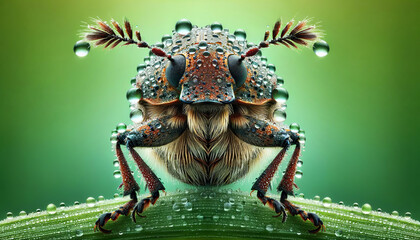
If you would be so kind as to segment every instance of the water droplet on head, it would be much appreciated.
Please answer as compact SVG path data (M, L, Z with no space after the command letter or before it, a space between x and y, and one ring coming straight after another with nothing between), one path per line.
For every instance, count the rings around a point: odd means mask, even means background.
M127 100L132 104L134 104L138 102L141 98L142 97L141 90L137 88L132 88L127 91L126 96Z
M332 202L332 199L329 197L325 197L322 201L324 207L330 207Z
M362 213L365 214L370 214L372 210L372 208L370 204L366 203L362 206Z
M116 128L117 132L120 133L124 133L127 127L124 123L119 123Z
M51 203L52 204L47 205L46 211L50 214L55 214L57 211L57 209L55 205Z
M178 21L175 26L175 31L180 34L182 35L186 35L191 32L192 26L192 25L190 21L186 19L182 19Z
M210 52L206 51L204 53L203 51L203 56L206 58L210 56Z
M281 103L285 103L287 100L289 96L287 90L283 88L279 87L279 88L274 89L272 93L272 96L274 100Z
M139 123L143 121L143 115L142 111L138 109L135 109L130 112L130 117L131 121L133 121L135 123Z
M206 41L200 41L198 45L199 48L202 49L206 49L208 45Z
M86 203L88 207L94 207L96 204L96 199L92 197L88 197L86 200Z
M279 122L284 122L286 119L286 112L282 111L284 110L276 109L273 114L273 117L274 121Z
M317 42L313 44L313 50L318 57L326 57L324 56L328 55L330 49L328 43L322 40Z
M216 51L218 54L223 54L224 53L224 49L222 47L218 47L217 46Z
M28 214L26 212L22 210L22 211L19 212L19 216L25 216Z
M246 36L247 36L245 31L242 29L237 29L234 33L235 36L238 41L242 41L246 40Z
M121 173L120 170L115 170L113 173L114 178L118 179L119 178L121 177Z
M268 64L267 68L268 68L271 73L274 73L276 71L276 67L272 64Z
M90 44L87 42L82 41L78 41L74 46L74 48L73 49L75 54L79 57L83 57L87 56L90 50Z
M291 123L289 127L290 131L291 131L295 133L298 133L300 128L299 124L295 123L292 123L292 125Z
M223 28L222 24L218 22L214 22L210 27L213 32L215 33L219 33L221 32Z

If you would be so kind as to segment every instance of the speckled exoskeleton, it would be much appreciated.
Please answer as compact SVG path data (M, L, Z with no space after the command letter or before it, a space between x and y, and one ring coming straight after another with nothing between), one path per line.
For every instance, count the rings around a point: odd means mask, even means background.
M109 219L115 220L121 215L127 215L132 211L133 220L159 198L159 191L165 190L161 181L142 159L135 149L137 147L151 147L156 154L156 161L162 161L170 174L184 183L200 186L205 185L218 186L232 183L243 177L261 157L262 147L282 147L281 151L251 187L263 204L271 207L285 222L286 210L292 215L299 215L305 220L310 220L317 228L310 231L315 233L324 228L323 223L316 214L304 211L287 200L287 195L293 195L294 179L303 135L282 125L285 117L283 105L289 94L282 86L282 79L276 76L274 65L268 64L266 58L261 57L260 49L275 45L283 45L296 48L318 38L313 26L308 26L305 20L300 22L292 29L292 21L286 24L282 31L280 21L276 22L269 41L270 32L266 31L264 38L258 45L247 43L245 31L239 29L233 35L219 23L204 27L194 26L186 19L178 21L172 35L164 35L162 42L152 46L143 41L139 31L133 33L130 23L126 20L123 29L116 21L111 21L114 29L102 21L97 21L98 27L89 26L90 30L84 37L89 41L95 41L97 45L113 48L121 43L150 49L150 56L145 63L138 66L138 75L133 83L134 87L127 92L127 97L131 103L133 126L115 135L115 148L123 181L124 195L129 195L131 200L114 212L101 215L94 228L106 233L111 232L103 227ZM136 193L139 189L121 149L121 145L125 145L136 163L147 184L151 196L138 201ZM288 148L295 145L293 154L277 190L282 193L279 200L266 196L267 189Z

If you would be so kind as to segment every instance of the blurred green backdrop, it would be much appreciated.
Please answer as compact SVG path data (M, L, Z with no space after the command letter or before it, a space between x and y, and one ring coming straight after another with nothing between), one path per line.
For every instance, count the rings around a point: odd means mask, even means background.
M324 38L331 46L330 55L319 59L309 48L295 51L280 47L272 47L262 52L277 68L277 74L284 77L289 94L286 123L298 122L306 131L307 146L302 158L303 178L296 181L305 197L330 196L335 202L343 201L348 205L369 202L375 210L379 207L388 212L396 210L402 214L411 210L415 219L420 219L420 186L419 181L420 159L417 153L419 129L419 34L417 30L419 1L253 1L44 1L18 1L0 1L1 53L0 124L2 137L0 147L1 160L0 177L0 219L10 210L16 215L21 209L30 212L38 208L45 209L47 204L65 202L68 206L77 200L82 202L89 196L111 198L120 182L112 177L114 156L109 143L110 132L118 122L129 123L129 110L125 95L130 79L135 76L137 66L147 54L147 50L130 47L118 48L112 51L95 48L84 59L73 55L73 45L79 38L78 33L83 29L82 24L97 16L105 20L114 18L120 22L126 17L141 30L144 39L150 43L159 42L162 35L171 33L177 19L188 18L194 24L202 26L218 21L231 30L245 28L249 41L260 42L267 25L271 27L280 16L284 22L292 18L299 20L310 16L326 34ZM253 181L241 181L238 185L243 190L249 190ZM174 191L178 186L172 183L167 185L168 191Z

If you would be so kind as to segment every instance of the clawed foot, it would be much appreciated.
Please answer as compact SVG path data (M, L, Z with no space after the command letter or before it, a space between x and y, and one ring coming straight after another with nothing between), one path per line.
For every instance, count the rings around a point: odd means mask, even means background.
M146 217L141 215L140 215L150 204L151 203L151 199L149 198L144 198L138 203L136 205L133 209L131 216L134 223L135 222L136 224L136 215L140 217Z
M112 212L114 213L105 213L101 215L95 223L94 229L95 233L98 229L100 232L108 234L111 233L111 230L104 229L103 227L111 218L114 222L114 220L119 217L114 214L117 212Z
M322 229L324 232L326 228L325 227L322 220L316 214L312 213L309 212L307 215L309 220L314 224L317 228L313 230L309 230L310 233L317 233Z

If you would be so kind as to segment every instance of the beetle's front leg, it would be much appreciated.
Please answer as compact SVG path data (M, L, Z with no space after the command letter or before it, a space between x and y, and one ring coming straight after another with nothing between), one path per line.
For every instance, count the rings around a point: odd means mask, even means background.
M186 120L185 116L168 116L158 119L152 120L135 129L129 129L117 136L116 150L117 158L120 164L120 168L124 187L124 195L130 195L131 200L117 210L111 213L103 213L96 222L95 227L106 234L112 232L103 228L103 227L109 219L114 221L121 215L128 215L132 209L132 215L133 221L136 221L135 216L141 214L150 204L154 205L159 197L159 191L165 189L162 183L156 175L133 148L136 147L155 147L167 144L179 137L184 131L186 127ZM126 145L130 153L137 165L146 182L146 186L152 195L137 202L136 192L139 188L132 175L127 163L121 150L120 145Z
M257 196L265 206L266 203L277 213L276 217L283 215L283 223L286 219L285 209L289 211L292 215L300 215L305 221L309 219L318 228L309 232L313 233L318 232L324 225L317 215L312 213L307 213L291 203L287 199L287 195L293 195L293 186L295 186L294 179L301 148L298 134L294 133L287 129L280 128L275 125L263 120L259 120L249 116L233 115L230 120L230 128L235 135L242 140L252 145L263 147L284 147L281 151L254 183L251 189L253 191L257 190ZM286 152L290 145L297 145L294 151L285 173L277 189L282 192L282 196L280 202L265 195L272 179Z

